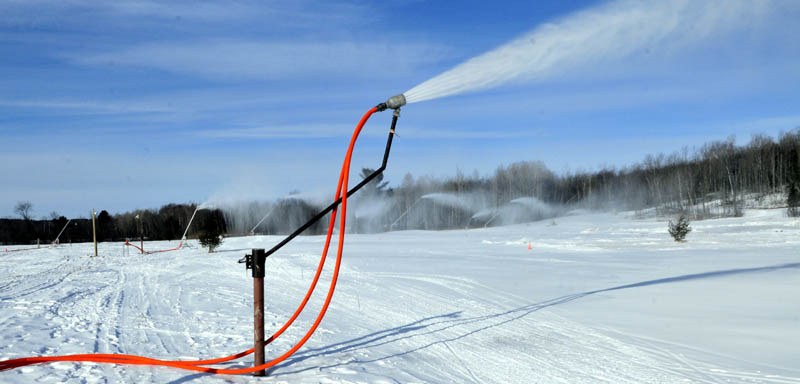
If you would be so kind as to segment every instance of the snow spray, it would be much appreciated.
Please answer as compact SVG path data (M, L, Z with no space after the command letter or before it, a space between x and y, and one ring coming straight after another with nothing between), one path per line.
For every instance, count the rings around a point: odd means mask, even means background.
M574 13L556 21L544 24L493 50L471 59L414 87L403 94L407 104L491 88L515 81L542 80L559 74L579 70L581 66L596 64L617 60L638 54L655 54L670 55L714 36L740 28L749 28L772 6L769 1L749 0L733 0L723 2L692 0L664 0L655 2L640 0L616 0L596 7Z
M471 204L463 197L452 194L442 193L432 193L421 196L422 199L426 199L431 200L440 204L452 207L461 209L470 213L474 211L473 205Z

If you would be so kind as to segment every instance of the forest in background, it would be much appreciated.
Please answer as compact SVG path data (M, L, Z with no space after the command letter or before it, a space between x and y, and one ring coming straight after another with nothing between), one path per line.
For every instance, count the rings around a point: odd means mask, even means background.
M540 161L525 161L499 167L493 174L486 176L459 173L443 180L427 176L415 178L409 173L393 188L379 176L352 198L348 211L348 230L358 233L413 229L436 230L492 226L539 220L558 216L576 209L605 210L630 210L658 216L686 215L694 220L740 215L747 204L768 207L789 207L788 213L797 215L800 205L800 128L777 136L754 135L746 145L736 145L734 137L666 155L649 155L641 162L619 169L611 168L555 174ZM200 209L189 231L190 238L203 231L216 231L230 235L263 234L288 234L328 205L298 195L270 201L217 204L214 209ZM100 211L97 220L98 241L119 241L144 237L150 240L176 240L180 238L197 204L167 204L159 209L145 209L111 215L106 211ZM0 244L46 244L54 240L69 219L53 212L48 219L33 220L30 210L19 218L0 219ZM91 241L91 219L79 218L72 220L60 238L61 243ZM327 220L323 219L304 234L320 234L326 230ZM360 176L368 175L372 170L364 168Z

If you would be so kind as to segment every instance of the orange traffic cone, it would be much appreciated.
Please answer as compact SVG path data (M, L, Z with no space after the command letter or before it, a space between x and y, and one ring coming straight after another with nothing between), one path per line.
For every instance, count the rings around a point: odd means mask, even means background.
M530 241L528 245L528 250L532 250L532 245Z

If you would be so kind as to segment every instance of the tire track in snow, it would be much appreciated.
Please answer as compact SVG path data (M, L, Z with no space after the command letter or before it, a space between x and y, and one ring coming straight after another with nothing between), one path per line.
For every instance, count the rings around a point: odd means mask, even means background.
M465 370L466 370L469 375L472 379L472 381L476 383L480 383L481 381L477 379L477 378L470 368L455 350L446 342L442 343L458 361L460 366Z

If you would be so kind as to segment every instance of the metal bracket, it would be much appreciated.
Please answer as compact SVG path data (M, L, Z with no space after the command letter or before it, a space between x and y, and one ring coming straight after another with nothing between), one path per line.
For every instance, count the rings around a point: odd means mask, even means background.
M246 270L252 270L252 278L264 278L265 274L265 265L266 255L264 249L252 249L252 254L247 254L242 258L238 260L238 263L244 263Z
M238 262L240 264L244 263L246 268L246 270L252 269L252 255L250 254L246 254L243 258L239 259Z

